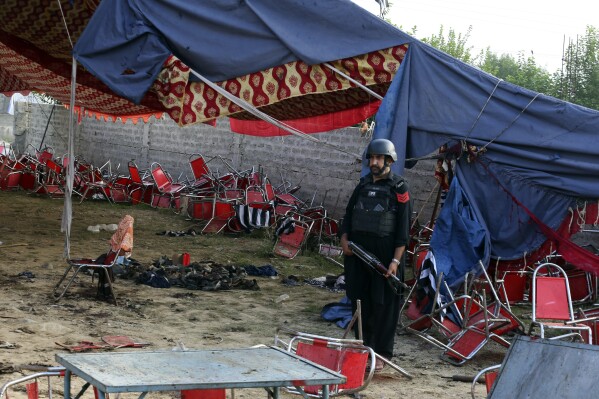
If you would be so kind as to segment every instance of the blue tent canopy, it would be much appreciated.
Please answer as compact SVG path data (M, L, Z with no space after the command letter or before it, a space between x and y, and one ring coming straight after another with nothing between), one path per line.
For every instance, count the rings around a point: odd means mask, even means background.
M74 47L74 55L81 64L118 94L138 103L154 81L168 56L174 54L186 64L212 81L216 82L244 75L287 63L300 60L310 65L354 56L410 42L414 39L348 0L325 1L299 0L217 0L205 1L173 0L144 1L138 0L103 0Z
M402 173L405 158L418 158L429 154L445 144L462 146L464 142L483 148L483 152L474 157L462 156L458 158L456 176L461 185L451 188L462 193L450 196L444 207L455 210L463 198L468 198L468 205L488 234L491 255L505 259L516 259L538 248L546 239L536 223L531 223L530 213L555 231L577 199L599 199L599 112L525 89L498 79L421 42L413 42L378 112L374 137L391 139L399 149L395 172ZM450 250L452 262L461 263L456 258L462 253L462 262L468 262L475 241L459 240L440 247L438 237L459 234L454 225L442 222L436 225L431 246L436 254L446 259Z

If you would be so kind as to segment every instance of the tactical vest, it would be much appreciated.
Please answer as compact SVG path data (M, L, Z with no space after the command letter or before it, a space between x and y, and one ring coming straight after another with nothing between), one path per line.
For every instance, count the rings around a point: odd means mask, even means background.
M357 200L352 212L352 232L370 233L381 237L385 237L391 235L395 232L396 224L396 214L398 205L395 193L393 189L400 181L395 180L383 185L371 183L367 183L362 186L358 194Z

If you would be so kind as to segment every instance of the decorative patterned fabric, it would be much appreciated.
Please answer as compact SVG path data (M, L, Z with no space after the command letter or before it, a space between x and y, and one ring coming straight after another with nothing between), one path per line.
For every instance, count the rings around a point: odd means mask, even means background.
M60 0L60 7L56 0L4 0L0 9L0 94L34 91L47 94L66 105L70 102L71 68L71 41L75 44L100 1L95 0L75 1ZM76 109L84 109L84 115L116 120L117 115L121 120L144 118L166 111L180 126L210 121L229 115L239 120L255 121L255 117L227 100L202 83L190 80L188 66L172 56L165 65L154 85L139 106L117 95L80 65L77 70ZM375 101L370 95L322 65L310 66L302 62L293 62L222 82L219 84L278 120L313 118L330 113L370 106ZM365 85L378 94L384 95L407 50L405 45L372 52L358 57L332 62L333 66ZM333 128L355 124L354 117L337 119ZM261 135L281 135L278 129L267 129ZM67 28L62 18L64 13Z
M23 92L34 91L47 94L66 105L70 102L71 72L71 55L72 47L69 40L76 41L91 17L99 1L90 0L73 2L64 0L60 2L68 30L63 22L61 10L56 0L3 0L0 9L0 93L9 95L15 92ZM162 107L151 94L139 106L114 94L101 82L79 66L77 73L77 88L76 97L77 105L85 109L88 114L96 111L103 115L113 115L135 119L163 111Z
M262 111L279 120L305 118L353 108L374 101L369 94L322 65L310 66L302 62L292 62L286 64L219 83L221 87L257 107ZM254 116L246 112L201 82L190 82L190 69L173 55L166 63L152 89L171 117L180 125L187 125L224 116L231 116L237 119L256 120ZM379 94L384 95L407 50L406 44L330 63L336 68Z
M31 54L29 58L8 46L0 40L0 92L33 91L47 94L64 104L68 104L70 100L70 88L71 84L70 65L61 64L56 60L37 60L35 54ZM78 72L76 102L88 110L97 110L104 114L119 115L138 115L158 112L157 110L143 105L136 105L127 100L117 96L108 90L105 86L90 75L83 72ZM53 70L54 66L59 66Z

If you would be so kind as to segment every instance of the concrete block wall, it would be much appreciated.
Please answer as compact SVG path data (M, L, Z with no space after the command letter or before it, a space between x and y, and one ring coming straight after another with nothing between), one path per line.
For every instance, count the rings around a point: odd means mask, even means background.
M7 142L13 142L14 138L13 134L14 118L12 114L8 114L8 106L11 98L0 94L0 142L6 141Z
M216 127L200 124L180 128L166 115L163 119L152 118L148 123L114 122L84 117L75 129L75 153L98 167L110 159L113 172L120 163L118 171L122 174L128 174L127 163L133 159L141 169L148 168L152 162L158 162L176 179L182 176L191 176L189 156L199 152L208 160L211 170L220 174L228 173L230 167L239 171L261 167L275 186L286 184L302 188L296 193L302 200L313 201L313 205L323 205L333 217L342 218L348 198L359 179L361 166L354 156L331 149L325 143L339 147L351 154L361 154L370 140L361 136L357 128L348 128L311 135L321 141L317 143L295 136L270 137L266 138L230 133L228 119L219 120ZM39 148L52 106L22 103L17 109L15 127L16 132L15 145L18 151L24 152L28 144ZM414 169L406 171L405 176L410 184L412 196L415 200L415 211L425 208L420 221L426 220L430 206L423 206L428 198L431 206L435 196L431 191L435 186L433 162L420 162ZM43 144L53 147L55 154L60 155L67 153L68 123L69 119L68 110L58 106L53 113Z

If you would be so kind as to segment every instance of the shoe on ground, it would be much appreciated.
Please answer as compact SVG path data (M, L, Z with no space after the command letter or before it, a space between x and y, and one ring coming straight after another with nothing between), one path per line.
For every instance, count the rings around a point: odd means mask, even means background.
M375 373L380 372L386 367L386 365L382 360L377 357L375 360L375 366L374 371ZM366 373L370 372L370 364L371 363L367 364L365 371Z
M375 365L375 373L383 371L386 365L383 361L382 359L376 358Z

